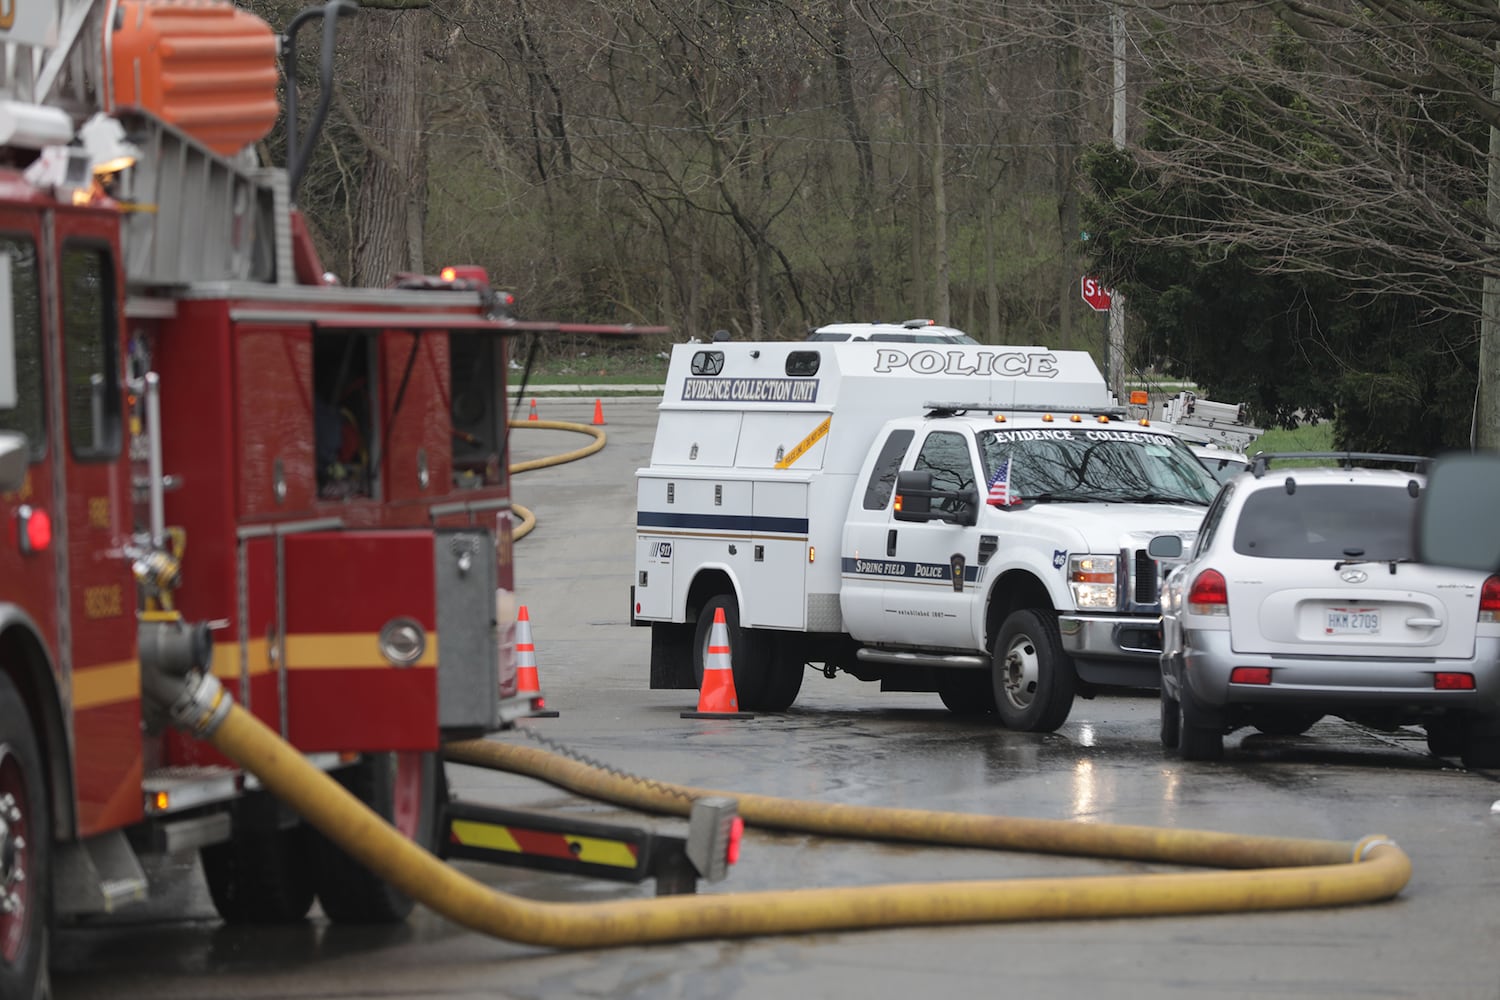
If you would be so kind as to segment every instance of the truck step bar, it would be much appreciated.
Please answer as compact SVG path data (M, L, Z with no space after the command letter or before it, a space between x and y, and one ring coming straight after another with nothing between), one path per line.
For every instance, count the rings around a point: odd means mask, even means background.
M890 650L871 647L860 647L856 653L856 658L861 661L873 663L891 664L912 667L954 668L961 669L989 669L992 665L990 657L973 654L945 654Z

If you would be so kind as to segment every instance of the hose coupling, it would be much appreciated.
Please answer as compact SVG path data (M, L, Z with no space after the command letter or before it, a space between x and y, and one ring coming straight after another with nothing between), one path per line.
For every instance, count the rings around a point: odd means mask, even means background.
M211 674L195 672L184 679L183 690L170 707L169 714L173 723L200 739L210 737L217 729L229 712L233 704L233 699L216 677Z
M1378 847L1386 846L1400 849L1394 840L1382 835L1371 835L1360 840L1356 845L1354 861L1359 862L1365 861L1370 851Z

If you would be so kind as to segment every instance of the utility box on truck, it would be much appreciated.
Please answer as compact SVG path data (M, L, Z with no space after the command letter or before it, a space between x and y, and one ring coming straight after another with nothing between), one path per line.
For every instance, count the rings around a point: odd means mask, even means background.
M709 623L722 607L729 626L736 689L742 708L776 712L792 705L810 663L832 678L839 670L891 690L936 691L955 713L995 713L1011 728L1046 732L1063 724L1075 695L1102 686L1154 687L1159 681L1158 563L1145 550L1157 533L1192 538L1217 485L1178 437L1124 417L1088 354L1031 347L860 343L726 343L677 345L672 357L649 468L639 470L633 623L652 627L651 684L653 688L696 688L702 674Z

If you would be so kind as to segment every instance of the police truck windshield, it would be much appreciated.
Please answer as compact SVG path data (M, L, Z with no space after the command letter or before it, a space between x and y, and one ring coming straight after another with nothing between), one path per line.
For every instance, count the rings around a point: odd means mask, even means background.
M1207 506L1220 486L1179 439L1166 435L1093 427L983 431L978 436L987 482L993 482L1004 464L1010 502L1059 502L1184 503Z

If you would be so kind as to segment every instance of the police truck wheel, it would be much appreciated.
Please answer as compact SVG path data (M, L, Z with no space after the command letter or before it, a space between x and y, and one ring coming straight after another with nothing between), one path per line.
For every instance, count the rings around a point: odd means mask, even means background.
M992 677L994 695L1000 720L1008 728L1020 731L1051 732L1061 726L1070 712L1076 688L1076 675L1071 659L1062 649L1057 622L1050 613L1027 609L1013 612L1002 625L994 646Z
M806 671L806 665L799 650L787 647L791 646L771 633L765 637L770 641L772 652L770 670L763 707L759 710L770 712L783 712L788 710L795 701L800 691Z
M737 702L742 711L769 711L767 699L773 660L772 639L757 629L740 629L737 603L733 595L718 595L708 601L699 614L693 650L694 679L701 691L715 611L723 609L729 641L732 671ZM800 671L797 682L800 690Z
M430 851L435 845L440 812L446 793L441 763L436 753L398 752L366 754L358 764L336 775L343 786L392 825L408 839ZM372 924L395 923L405 919L414 907L412 899L382 880L321 833L315 833L318 865L317 890L322 909L332 921L349 924Z
M47 961L51 898L51 834L38 741L17 689L6 673L0 672L0 905L0 997L41 998L48 994Z
M290 829L258 831L237 830L230 841L200 849L203 872L216 910L224 921L235 924L279 924L296 922L306 918L314 897L314 881L307 828L299 826Z

